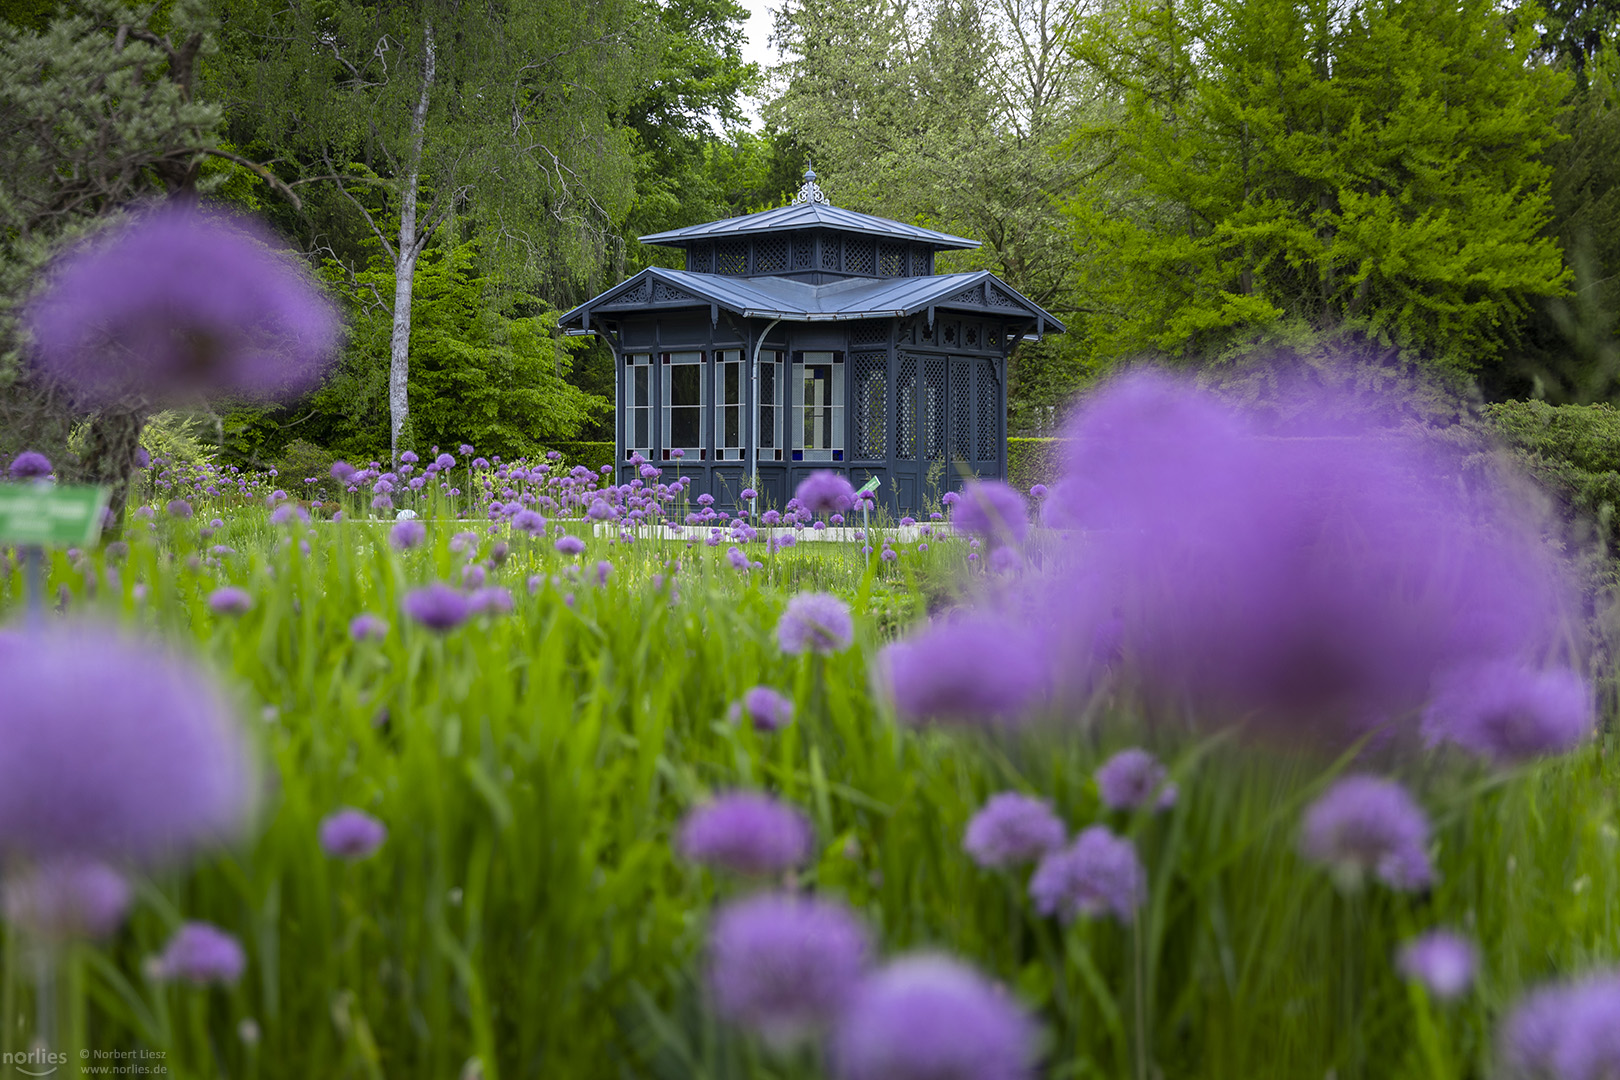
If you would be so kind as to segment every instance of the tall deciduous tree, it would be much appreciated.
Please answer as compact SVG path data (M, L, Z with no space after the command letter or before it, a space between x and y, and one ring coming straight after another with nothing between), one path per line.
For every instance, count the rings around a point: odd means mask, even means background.
M1489 0L1420 5L1384 0L1128 0L1120 9L1088 19L1075 51L1117 103L1113 117L1078 127L1073 143L1103 154L1109 164L1068 208L1084 273L1080 287L1104 359L1143 350L1198 357L1287 328L1351 333L1460 375L1495 363L1532 298L1562 293L1568 283L1557 242L1541 232L1551 210L1544 150L1558 138L1555 122L1571 80L1530 57L1539 41L1534 26Z

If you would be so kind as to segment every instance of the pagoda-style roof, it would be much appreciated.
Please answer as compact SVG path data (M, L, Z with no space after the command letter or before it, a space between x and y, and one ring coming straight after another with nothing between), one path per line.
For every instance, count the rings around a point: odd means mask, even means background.
M738 277L651 267L561 316L562 326L576 325L571 333L588 333L590 315L621 315L687 307L709 307L714 321L722 309L747 317L771 318L797 322L840 321L909 316L936 307L1026 318L1037 323L1037 335L1046 331L1064 332L1061 322L988 271L881 279L854 277L818 284L777 276Z
M642 243L679 247L704 240L824 228L900 240L941 250L977 249L980 242L822 203L804 202L740 216L639 237Z

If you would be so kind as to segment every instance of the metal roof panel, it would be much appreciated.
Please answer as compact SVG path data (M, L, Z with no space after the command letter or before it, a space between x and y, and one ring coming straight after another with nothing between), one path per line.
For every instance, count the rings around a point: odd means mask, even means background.
M821 203L803 202L736 217L638 237L642 243L681 246L696 240L824 228L902 239L931 246L941 250L977 249L979 242L949 234Z

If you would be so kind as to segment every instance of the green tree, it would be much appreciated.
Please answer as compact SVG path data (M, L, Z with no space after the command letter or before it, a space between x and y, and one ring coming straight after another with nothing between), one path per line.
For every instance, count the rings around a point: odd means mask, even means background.
M1530 59L1539 42L1534 27L1486 0L1445 5L1333 0L1129 0L1119 8L1087 19L1075 53L1106 89L1114 106L1107 118L1078 126L1072 143L1107 162L1067 208L1082 266L1078 300L1089 312L1100 362L1143 351L1182 357L1208 356L1274 334L1352 336L1456 375L1495 365L1532 298L1559 295L1568 281L1556 241L1540 232L1551 211L1544 151L1558 139L1555 125L1569 76Z

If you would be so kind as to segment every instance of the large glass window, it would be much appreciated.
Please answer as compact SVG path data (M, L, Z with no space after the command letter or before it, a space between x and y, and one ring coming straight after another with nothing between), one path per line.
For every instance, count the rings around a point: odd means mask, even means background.
M760 461L783 461L783 451L780 429L783 402L782 397L782 353L774 350L761 350L759 365L758 447Z
M843 409L844 369L842 354L833 352L805 352L794 366L793 393L795 447L792 452L793 460L818 461L844 461Z
M720 350L715 353L715 412L714 423L716 460L741 460L742 454L743 350Z
M702 376L704 354L700 351L662 353L663 431L662 458L669 459L671 449L680 449L701 459L707 458L702 439L702 415L705 395Z
M651 456L651 354L635 353L624 355L624 401L626 406L624 441L626 459L638 452L646 456Z

